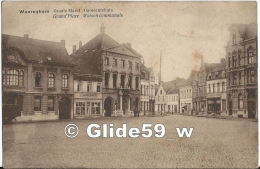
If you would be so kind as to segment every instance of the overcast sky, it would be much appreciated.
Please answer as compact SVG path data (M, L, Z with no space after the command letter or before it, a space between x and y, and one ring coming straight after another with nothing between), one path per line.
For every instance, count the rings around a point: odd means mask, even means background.
M160 51L162 51L162 81L169 81L179 77L187 78L191 70L199 67L200 63L200 56L203 56L205 62L219 62L221 58L225 58L225 46L229 37L228 27L232 24L238 23L245 24L256 22L257 17L256 2L113 2L87 2L47 2L35 3L29 2L25 3L9 2L4 2L2 12L2 33L21 36L28 33L31 38L55 41L66 40L66 48L70 54L72 50L72 45L77 44L81 40L84 44L95 36L100 32L100 24L105 23L105 32L120 43L130 42L133 48L143 55L145 62L148 67L152 66L157 73L159 69L159 61ZM53 9L68 9L71 8L79 8L83 9L112 8L114 13L122 13L124 17L118 18L93 18L67 19L53 19ZM28 10L49 9L50 14L19 14L20 9Z

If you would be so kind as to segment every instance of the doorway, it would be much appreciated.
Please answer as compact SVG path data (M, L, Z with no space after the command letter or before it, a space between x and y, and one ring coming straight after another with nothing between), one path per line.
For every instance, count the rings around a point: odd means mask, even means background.
M59 119L70 119L71 105L70 98L66 96L64 96L60 99L59 104Z
M112 98L111 97L107 97L104 102L105 115L106 117L110 117L112 113Z

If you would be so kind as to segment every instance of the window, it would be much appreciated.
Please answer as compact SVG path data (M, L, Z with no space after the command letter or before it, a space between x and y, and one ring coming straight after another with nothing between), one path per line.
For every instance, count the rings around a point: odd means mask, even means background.
M136 63L136 70L139 70L139 63Z
M41 111L41 96L34 96L34 111Z
M24 72L25 71L21 70L19 72L18 80L18 84L19 86L23 86L24 84Z
M125 68L125 60L121 60L121 64L122 68Z
M231 57L229 57L228 60L228 67L231 67Z
M131 90L132 88L132 76L129 76L128 81L128 86Z
M68 74L63 74L62 79L62 88L68 88L68 81L69 77Z
M241 109L243 108L243 97L241 93L238 95L238 108Z
M213 87L213 93L215 93L215 85L214 83L212 89Z
M35 75L35 87L41 87L41 73L40 72L36 72Z
M88 82L87 87L87 92L92 92L92 83L90 82Z
M248 55L248 64L254 63L254 59L253 50L251 46L250 46L247 51Z
M139 77L136 77L136 88L138 91L139 87Z
M105 87L108 88L109 86L109 73L107 72L105 72Z
M220 83L217 83L217 92L220 92Z
M250 70L250 82L253 83L255 82L255 71L254 70Z
M76 102L76 115L85 115L85 102Z
M113 58L113 66L117 67L117 59Z
M77 91L80 91L81 87L81 82L78 82L77 85Z
M241 59L241 51L239 49L238 54L238 65L240 65Z
M18 77L19 71L15 69L9 69L7 70L6 79L6 84L12 86L18 86L19 82L17 81L19 80Z
M117 88L117 74L115 74L117 73L113 74L113 88Z
M101 84L99 82L97 85L97 92L101 92Z
M129 61L129 69L132 70L132 63L133 62Z
M125 75L122 74L121 76L121 80L120 87L123 88L125 87Z
M107 57L105 57L105 65L109 65L109 58Z
M55 86L55 77L54 73L49 73L48 87L50 88L54 88Z
M211 88L210 84L208 84L209 92L210 94L211 92Z
M225 92L225 82L222 82L222 92Z
M239 80L238 83L241 84L242 76L241 77L241 72L239 72L238 75L239 76L238 79Z
M54 105L55 101L54 100L54 96L48 96L48 111L54 111Z
M94 103L91 103L91 114L100 114L100 103L96 102L92 102Z

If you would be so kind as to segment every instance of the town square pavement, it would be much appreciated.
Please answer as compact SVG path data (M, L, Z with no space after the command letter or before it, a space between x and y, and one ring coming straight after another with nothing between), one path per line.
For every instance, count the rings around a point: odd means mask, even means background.
M190 167L203 168L213 167L222 168L231 168L235 167L244 168L257 168L258 150L257 122L246 119L219 119L177 115L170 115L162 117L138 117L120 118L116 117L106 118L97 118L81 120L72 120L45 122L21 123L3 125L3 159L5 168L22 167L28 167L32 168L37 167L45 168L54 167L62 168L60 167L75 168L84 167L113 168L117 167L124 168L192 168ZM137 137L139 138L102 138L90 138L86 133L86 129L91 123L96 123L101 125L104 123L108 124L113 123L115 127L121 127L123 123L127 123L127 128L134 127L142 129L142 123L161 123L165 125L166 133L164 137L160 138L153 137L149 138ZM70 123L75 123L79 128L79 133L77 137L73 138L68 138L64 133L64 127ZM194 128L190 138L178 138L176 128ZM175 138L169 140L168 138Z

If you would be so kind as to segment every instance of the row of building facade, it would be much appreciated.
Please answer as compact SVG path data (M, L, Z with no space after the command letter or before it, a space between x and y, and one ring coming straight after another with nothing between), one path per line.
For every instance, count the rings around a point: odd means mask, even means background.
M227 54L219 63L206 63L202 60L200 70L192 71L189 79L177 79L172 82L161 83L160 76L155 75L152 68L147 68L144 64L143 57L128 44L120 44L105 33L103 24L98 35L83 45L79 41L79 48L73 47L73 53L68 55L65 45L65 41L55 42L33 39L26 35L22 37L7 35L2 35L2 65L3 107L3 114L4 120L14 120L21 121L83 118L91 116L123 116L146 115L169 113L206 114L228 115L238 117L257 118L257 38L255 28L251 25L236 25L230 28L231 36L226 48Z
M239 24L237 25L232 25L229 30L230 32L230 39L226 46L226 58L221 59L220 63L204 63L202 57L200 70L192 71L190 77L177 86L172 83L171 88L172 89L178 90L179 101L176 102L178 109L177 109L179 113L195 114L211 114L228 116L250 118L257 118L258 111L258 92L257 67L258 63L257 60L258 56L257 49L257 26L254 24L243 25ZM162 84L159 88L159 92L156 96L157 111L162 112L171 112L168 99L170 95L168 86Z

